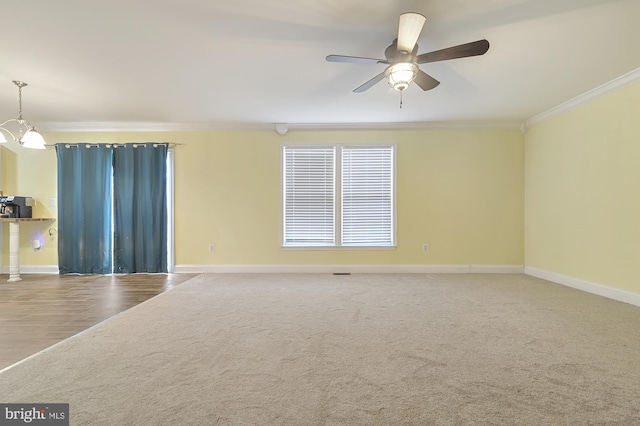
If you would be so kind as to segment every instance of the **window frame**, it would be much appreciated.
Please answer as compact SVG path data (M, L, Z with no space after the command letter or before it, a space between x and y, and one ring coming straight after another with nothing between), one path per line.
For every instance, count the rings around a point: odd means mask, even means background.
M283 250L395 250L397 246L397 144L388 142L339 143L323 142L319 143L293 142L281 143L280 154L281 169L280 186L281 199L280 204L280 245ZM391 148L391 213L391 237L392 241L390 245L342 245L342 198L343 194L342 179L342 148L382 148ZM285 238L286 190L285 183L286 162L285 153L287 148L294 148L311 149L315 148L324 149L331 148L335 149L334 180L334 245L285 245Z

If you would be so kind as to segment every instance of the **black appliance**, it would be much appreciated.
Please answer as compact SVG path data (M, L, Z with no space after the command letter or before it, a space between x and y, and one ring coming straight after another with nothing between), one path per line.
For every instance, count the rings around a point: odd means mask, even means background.
M16 196L0 196L0 218L32 218L32 211L33 199L32 197Z

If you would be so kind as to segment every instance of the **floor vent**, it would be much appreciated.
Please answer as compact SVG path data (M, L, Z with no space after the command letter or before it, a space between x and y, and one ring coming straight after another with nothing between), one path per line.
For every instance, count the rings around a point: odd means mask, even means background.
M334 272L333 275L351 275L351 273L345 272Z

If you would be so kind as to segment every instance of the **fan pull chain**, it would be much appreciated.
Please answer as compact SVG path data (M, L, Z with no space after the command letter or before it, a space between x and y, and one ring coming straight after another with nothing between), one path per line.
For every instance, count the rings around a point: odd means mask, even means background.
M402 97L402 95L403 91L400 91L400 109L402 109L403 102Z

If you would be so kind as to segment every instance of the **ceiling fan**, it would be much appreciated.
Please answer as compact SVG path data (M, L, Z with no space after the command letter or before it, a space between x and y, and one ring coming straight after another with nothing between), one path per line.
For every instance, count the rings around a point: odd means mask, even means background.
M388 66L385 70L368 81L354 89L353 92L360 93L365 91L386 77L390 86L396 90L402 91L408 88L411 82L415 82L423 91L430 90L438 86L440 82L418 68L418 64L482 55L489 50L489 42L485 39L418 55L418 46L416 42L427 18L418 13L409 12L400 15L399 22L398 37L385 50L385 59L337 55L330 55L325 58L328 62L372 63L387 64Z

